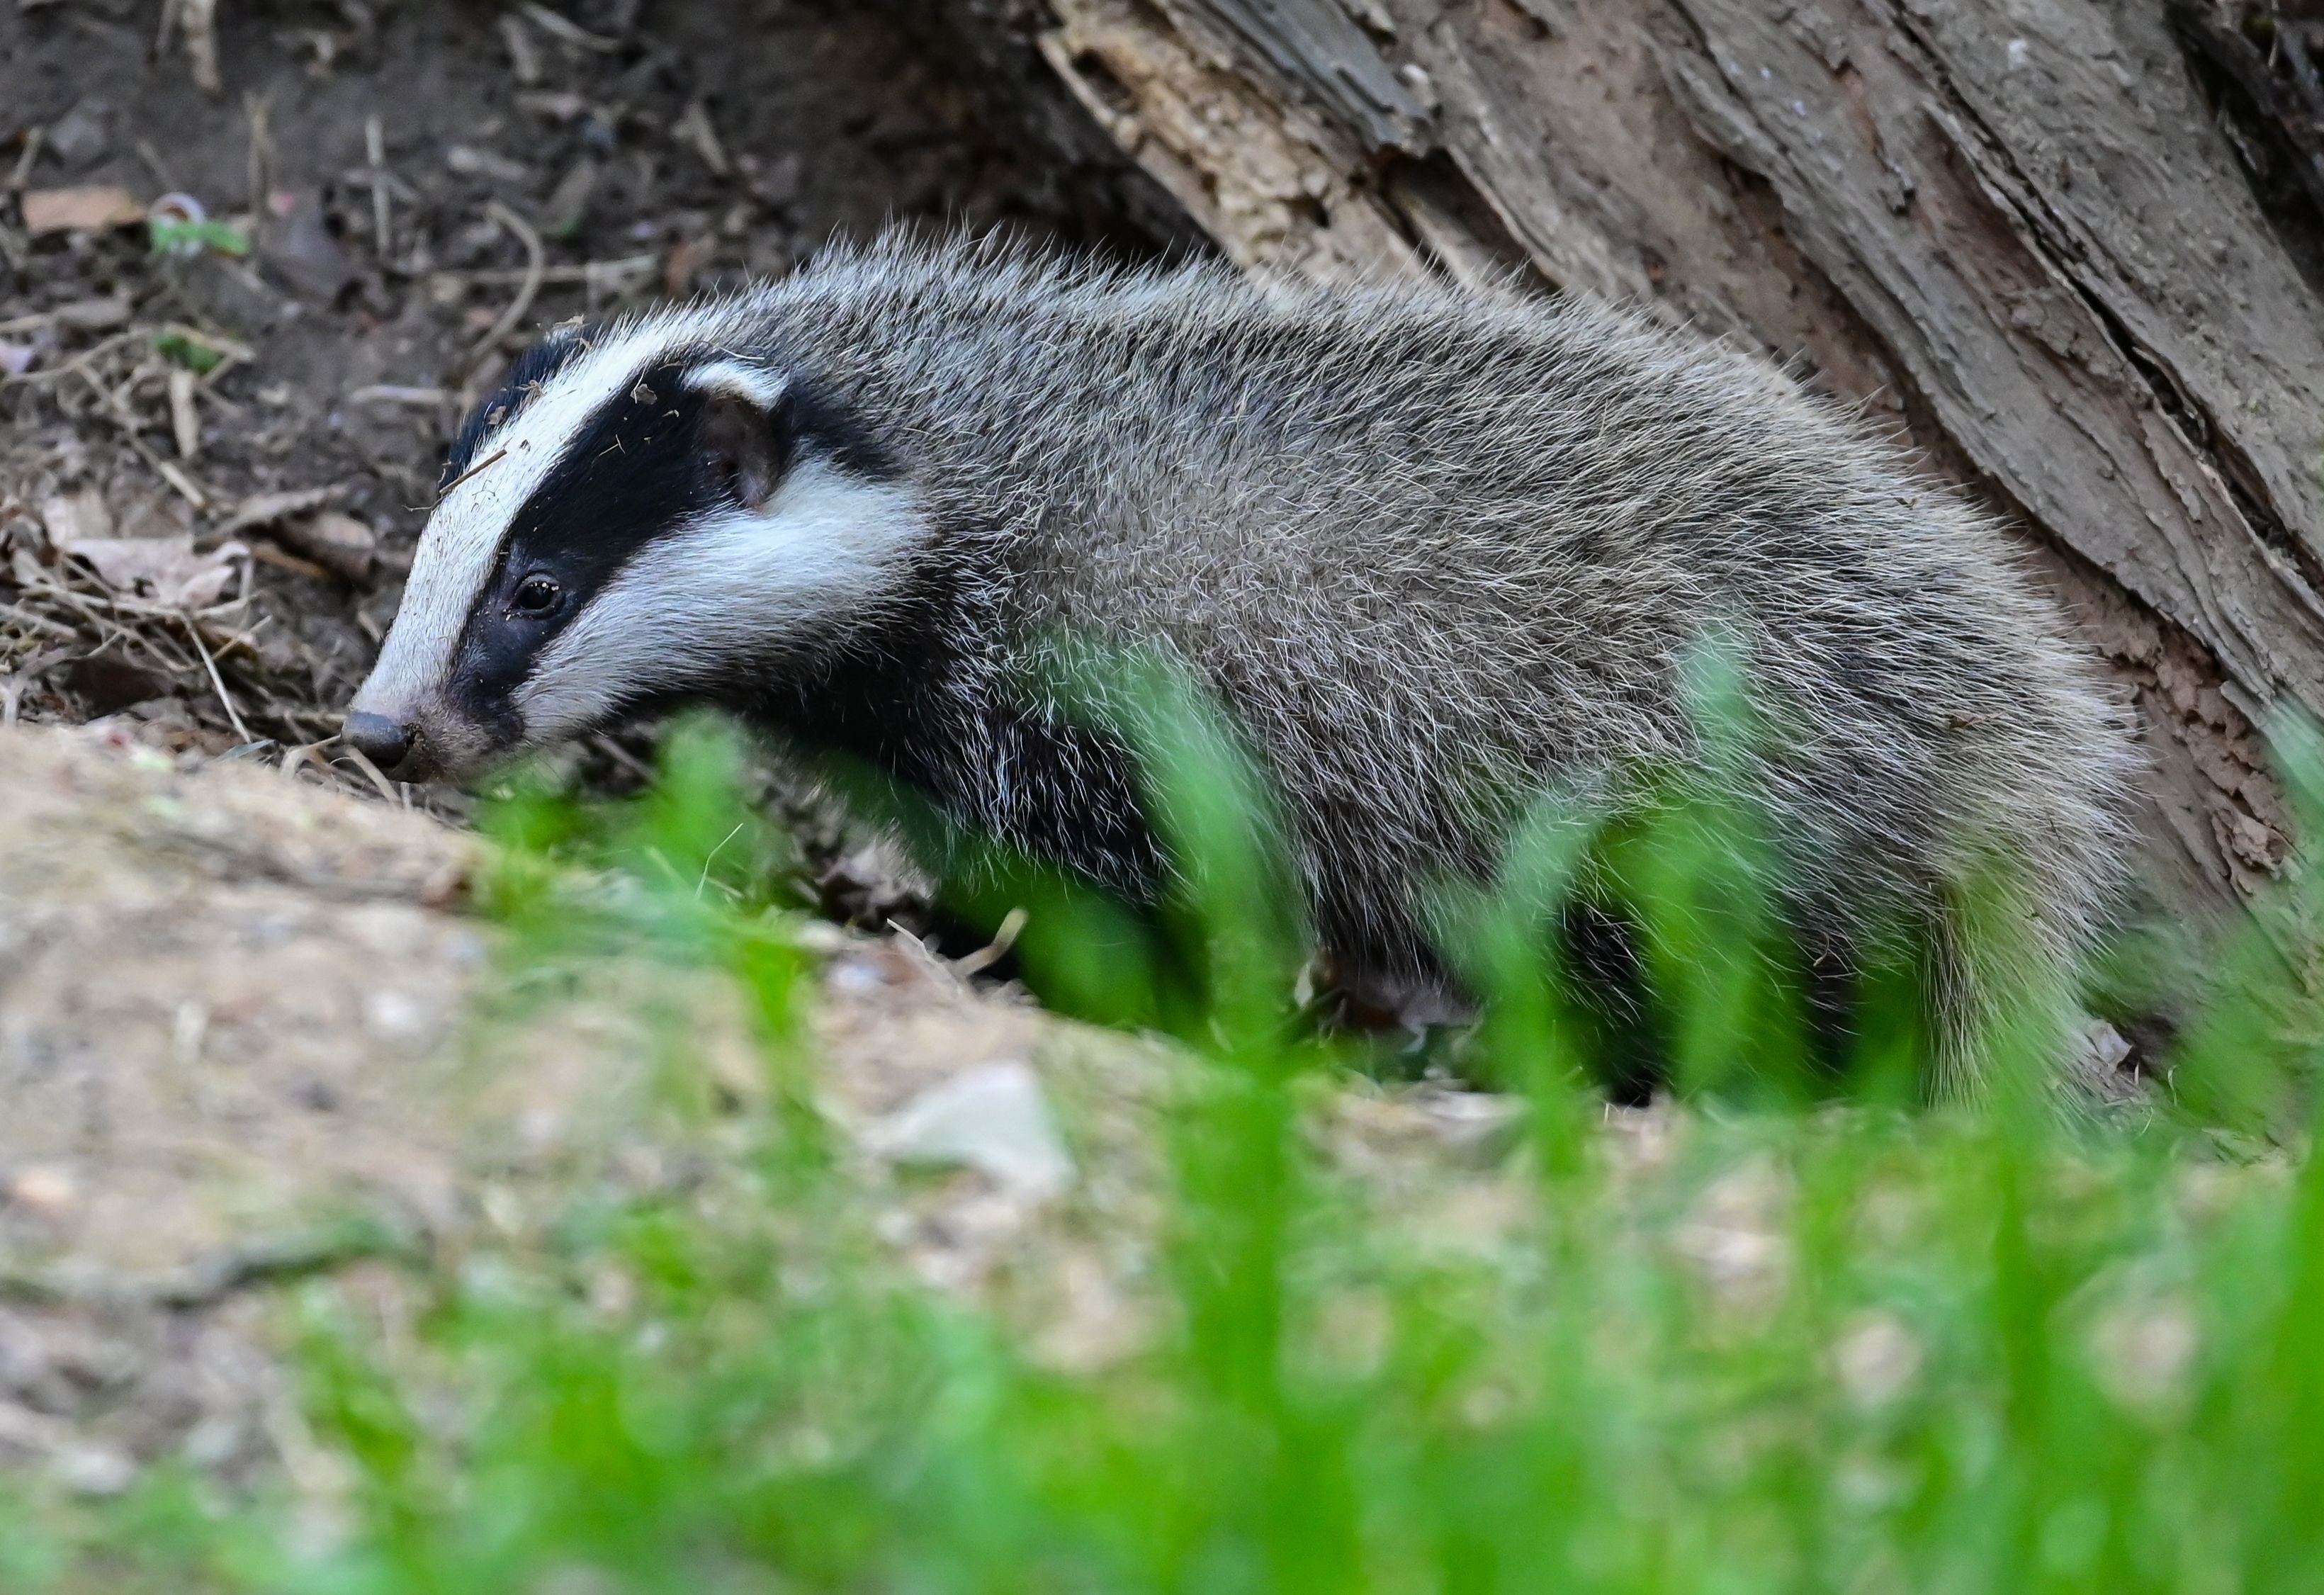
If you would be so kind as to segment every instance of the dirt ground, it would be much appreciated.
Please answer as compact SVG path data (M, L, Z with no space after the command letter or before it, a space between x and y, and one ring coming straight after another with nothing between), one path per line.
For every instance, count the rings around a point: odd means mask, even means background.
M0 723L107 721L142 742L191 760L238 749L276 760L327 739L392 613L451 429L513 350L554 322L788 270L830 239L899 220L1102 239L1066 178L991 135L915 39L850 0L591 0L571 6L229 0L216 8L215 38L164 23L161 0L25 0L0 10Z
M770 1078L735 988L715 973L607 950L512 961L512 932L467 914L479 851L459 830L236 762L191 770L121 726L0 731L0 1494L28 1473L73 1495L111 1496L171 1459L226 1481L285 1479L304 1496L330 1497L346 1480L306 1434L282 1350L296 1323L277 1287L327 1274L383 1314L411 1314L471 1258L501 1249L548 1256L565 1217L591 1205L671 1196L759 1207ZM989 1305L1056 1367L1089 1367L1125 1354L1146 1334L1157 1161L1155 1108L1183 1063L1159 1045L1057 1019L900 936L872 936L812 922L801 929L816 1106L842 1147L855 1213L914 1277ZM1530 1209L1501 1154L1515 1131L1506 1101L1443 1088L1379 1088L1356 1080L1332 1094L1317 1131L1403 1222L1481 1246Z
M734 1134L764 1102L767 1078L735 990L707 973L610 956L546 1008L512 995L494 929L462 911L476 850L460 831L243 765L181 772L169 754L98 733L53 727L0 733L0 1471L32 1465L77 1493L111 1494L153 1460L172 1455L228 1476L301 1461L265 1286L392 1254L405 1263L373 1284L408 1294L475 1244L521 1244L591 1192L620 1196L742 1177ZM936 1284L976 1291L1004 1256L1038 1257L1045 1276L1080 1255L1070 1231L1132 1199L1122 1171L1143 1166L1120 1117L1151 1085L1153 1049L1047 1018L1019 994L975 988L914 941L810 933L819 1104L860 1151L862 1190L901 1260ZM1119 1341L1117 1294L1086 1289L1035 1306L1034 1323L1070 1347ZM720 1104L708 1117L679 1111L658 1065L679 1035ZM899 1181L887 1171L933 1161L960 1177Z

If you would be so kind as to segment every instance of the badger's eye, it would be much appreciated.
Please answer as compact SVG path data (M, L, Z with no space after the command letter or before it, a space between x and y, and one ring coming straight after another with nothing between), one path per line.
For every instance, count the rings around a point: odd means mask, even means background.
M544 616L555 610L561 596L561 587L550 577L537 575L527 577L518 587L513 598L513 608L516 613L533 617Z

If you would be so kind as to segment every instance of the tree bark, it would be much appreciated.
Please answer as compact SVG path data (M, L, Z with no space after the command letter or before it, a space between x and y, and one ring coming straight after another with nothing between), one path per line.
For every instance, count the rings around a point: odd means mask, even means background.
M2138 700L2155 764L2149 821L2171 894L2183 900L2254 885L2285 856L2284 816L2254 726L2284 701L2324 713L2324 13L2245 15L2200 0L912 0L923 22L949 29L1019 116L1105 134L1233 260L1250 270L1328 281L1439 271L1467 280L1518 270L1553 289L1623 300L1760 347L1908 435L1930 462L2020 526L2043 572Z

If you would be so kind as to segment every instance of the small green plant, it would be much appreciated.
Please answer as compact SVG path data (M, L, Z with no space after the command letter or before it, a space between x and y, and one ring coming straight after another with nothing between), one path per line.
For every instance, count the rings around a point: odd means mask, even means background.
M199 375L206 375L224 363L225 354L215 346L177 332L165 332L155 337L152 346L162 357Z
M148 221L150 252L155 254L191 255L209 252L241 259L251 252L251 241L244 232L228 222L214 219L188 219L157 216Z

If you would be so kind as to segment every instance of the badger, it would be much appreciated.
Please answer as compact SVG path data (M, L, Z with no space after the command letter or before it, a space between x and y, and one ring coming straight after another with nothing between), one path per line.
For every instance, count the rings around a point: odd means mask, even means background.
M525 355L458 431L392 630L345 723L345 741L397 779L459 778L496 757L693 701L872 766L961 824L1138 900L1152 900L1174 869L1148 807L1131 731L1059 687L1060 639L1170 660L1221 705L1271 787L1317 937L1340 967L1408 982L1444 970L1428 906L1444 879L1485 879L1533 793L1594 772L1698 759L1684 678L1708 630L1730 640L1767 730L1723 776L1770 817L1784 917L1818 967L1859 968L1900 913L1957 944L1963 872L1998 844L2022 883L2019 951L2062 980L2104 927L2124 878L2133 734L2118 705L1994 520L1917 475L1901 450L1761 357L1583 300L1423 283L1327 288L1252 282L1215 263L1128 267L973 241L891 235L735 294L555 332ZM1974 974L1953 970L1950 1010L1975 1008Z

